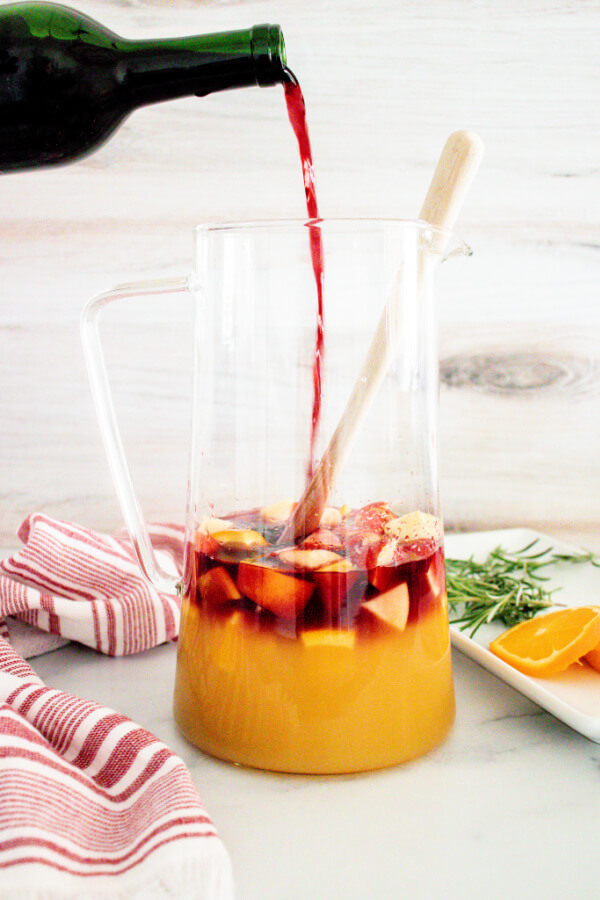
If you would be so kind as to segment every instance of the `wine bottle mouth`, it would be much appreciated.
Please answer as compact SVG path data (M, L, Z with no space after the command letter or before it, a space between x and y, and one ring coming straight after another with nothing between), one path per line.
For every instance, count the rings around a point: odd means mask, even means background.
M253 27L251 33L252 55L255 66L256 83L260 86L270 86L285 81L286 52L284 38L280 25L262 24Z

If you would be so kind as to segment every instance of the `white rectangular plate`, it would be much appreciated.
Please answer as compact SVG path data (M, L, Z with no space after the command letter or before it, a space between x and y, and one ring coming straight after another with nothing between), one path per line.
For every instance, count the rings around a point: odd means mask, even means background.
M480 628L472 639L456 625L450 625L451 640L454 646L574 729L595 742L600 743L600 674L586 665L573 665L565 672L547 679L539 679L524 675L491 653L488 648L491 641L509 626L494 623ZM445 551L448 558L461 559L473 556L477 561L483 561L491 550L499 545L510 551L520 550L535 539L540 539L536 551L550 547L557 553L580 553L582 548L577 548L530 529L508 529L445 536ZM569 606L600 605L600 569L588 563L574 564L565 563L549 567L546 574L551 578L546 584L549 588L561 588L554 596L555 602Z

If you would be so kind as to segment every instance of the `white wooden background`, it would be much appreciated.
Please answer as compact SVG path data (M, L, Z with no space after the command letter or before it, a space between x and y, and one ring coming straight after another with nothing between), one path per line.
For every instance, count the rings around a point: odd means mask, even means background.
M600 106L600 5L589 0L304 0L72 0L76 6L128 37L208 32L275 20L283 25L289 59L306 92L323 215L415 216L446 134L461 126L478 130L487 144L487 156L460 224L476 255L446 266L440 311L442 391L442 485L447 526L464 529L527 523L600 549ZM204 221L303 215L303 198L297 156L279 88L185 100L135 113L108 145L84 162L61 169L7 176L0 179L0 545L11 546L20 519L34 508L109 530L121 523L91 406L78 335L78 315L87 296L118 281L190 271L192 225ZM188 414L188 307L175 299L169 311L149 306L143 317L127 310L109 332L117 397L134 472L148 517L183 517Z

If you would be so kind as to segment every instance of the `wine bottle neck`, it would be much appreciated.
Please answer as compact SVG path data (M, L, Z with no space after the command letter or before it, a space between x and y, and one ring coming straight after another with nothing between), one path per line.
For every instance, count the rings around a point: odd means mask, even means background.
M255 85L268 86L284 81L285 49L282 33L278 25L259 25L249 29L223 33L169 39L121 42L120 48L123 52L120 75L135 104L143 105L190 95L204 96L212 92Z

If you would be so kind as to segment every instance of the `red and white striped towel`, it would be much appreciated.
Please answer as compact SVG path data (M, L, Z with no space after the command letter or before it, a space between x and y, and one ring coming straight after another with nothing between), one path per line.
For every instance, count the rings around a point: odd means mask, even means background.
M138 652L177 637L179 624L179 604L176 598L160 593L145 581L134 558L128 538L96 533L82 527L56 520L42 514L33 514L24 521L18 533L25 545L18 553L0 562L0 620L7 616L13 616L44 631L80 642L108 655L124 655ZM183 527L175 525L160 525L151 529L151 539L167 565L182 567Z
M154 736L115 711L45 686L8 641L6 629L0 630L0 897L6 900L85 898L215 898L227 900L233 896L230 861L182 761ZM19 532L27 547L1 565L0 588L0 615L14 614L108 653L134 652L175 636L179 616L175 600L154 592L142 582L125 542L36 515L29 518ZM170 528L160 530L160 540L173 551L181 551L180 537Z

